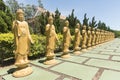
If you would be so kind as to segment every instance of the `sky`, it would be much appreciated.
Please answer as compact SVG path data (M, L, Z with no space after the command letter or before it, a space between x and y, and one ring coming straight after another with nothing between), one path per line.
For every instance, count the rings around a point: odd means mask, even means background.
M103 22L105 22L107 26L110 26L110 28L116 30L120 30L120 0L41 0L45 9L51 12L54 12L58 7L58 9L61 13L62 15L67 16L72 12L72 9L76 10L74 12L74 13L80 21L81 23L83 22L84 14L87 13L87 16L91 22L92 17L95 16L95 18L97 21L97 23L100 19ZM29 4L33 4L38 5L37 1L39 0L16 0L20 3Z

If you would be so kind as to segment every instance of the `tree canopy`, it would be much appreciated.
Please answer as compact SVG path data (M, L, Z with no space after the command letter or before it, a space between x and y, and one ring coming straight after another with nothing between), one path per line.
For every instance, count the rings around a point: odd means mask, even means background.
M4 0L0 0L0 33L5 33L10 31L11 29L12 22L13 18L13 15L11 13L9 8L7 8L9 7L5 5L3 1ZM2 6L1 7L1 5L2 5Z

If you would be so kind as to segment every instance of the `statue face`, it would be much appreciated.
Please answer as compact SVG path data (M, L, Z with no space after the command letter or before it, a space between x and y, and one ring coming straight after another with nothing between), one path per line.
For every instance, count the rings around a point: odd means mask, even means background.
M91 29L91 27L87 27L89 28L90 31Z
M66 26L69 26L69 23L66 23Z
M80 24L78 22L76 26L78 27L76 28L80 28Z
M86 30L86 26L84 24L83 29Z
M23 21L24 19L24 14L23 13L19 13L17 16L18 16L18 20Z
M67 21L65 21L65 25L68 27L69 26L69 22Z
M49 20L50 25L54 24L53 23L53 20L51 20L53 19Z

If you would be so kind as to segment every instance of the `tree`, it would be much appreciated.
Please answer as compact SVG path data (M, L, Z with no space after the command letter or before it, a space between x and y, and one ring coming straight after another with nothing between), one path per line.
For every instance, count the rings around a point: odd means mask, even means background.
M0 10L5 11L6 7L6 6L3 1L4 0L0 0Z
M87 13L84 14L83 25L86 25L88 28L89 24L88 25L89 18L87 18Z
M59 32L61 32L60 21L60 16L61 14L57 8L55 12L54 23L56 30L57 34Z
M26 19L31 18L32 18L33 14L33 10L31 5L27 4L29 5L26 5L25 10L25 15Z
M13 18L13 16L10 12L9 8L4 4L3 0L0 0L0 7L1 5L0 10L0 31L1 33L5 33L11 30L11 26ZM1 6L2 5L4 6Z
M74 30L77 23L81 23L80 22L77 18L78 17L74 16L74 9L73 9L70 15L66 18L69 22L69 26L71 30L71 34L74 34Z
M98 23L98 27L96 27L103 30L107 30L107 27L105 23L100 21Z
M8 7L9 7L12 13L15 14L18 8L20 7L17 1L18 0L7 0L6 2Z
M93 28L97 27L97 23L96 22L98 21L95 21L95 17L96 16L92 17L92 21L90 23L89 21L89 26Z
M45 27L48 22L48 18L50 14L49 12L45 12L47 13L42 13L39 15L35 17L34 25L35 23L34 27L35 25L34 29L34 33L37 34L43 34L44 36L45 32Z

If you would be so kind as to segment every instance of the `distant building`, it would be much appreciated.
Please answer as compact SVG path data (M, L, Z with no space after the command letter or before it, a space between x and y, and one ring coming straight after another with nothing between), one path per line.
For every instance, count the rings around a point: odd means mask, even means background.
M37 9L35 15L32 17L34 18L42 13L46 13L48 10L45 9L40 7L37 7ZM62 20L66 19L66 17L61 15L60 18L60 19L64 19ZM54 15L56 14L51 12L49 13L52 13Z

